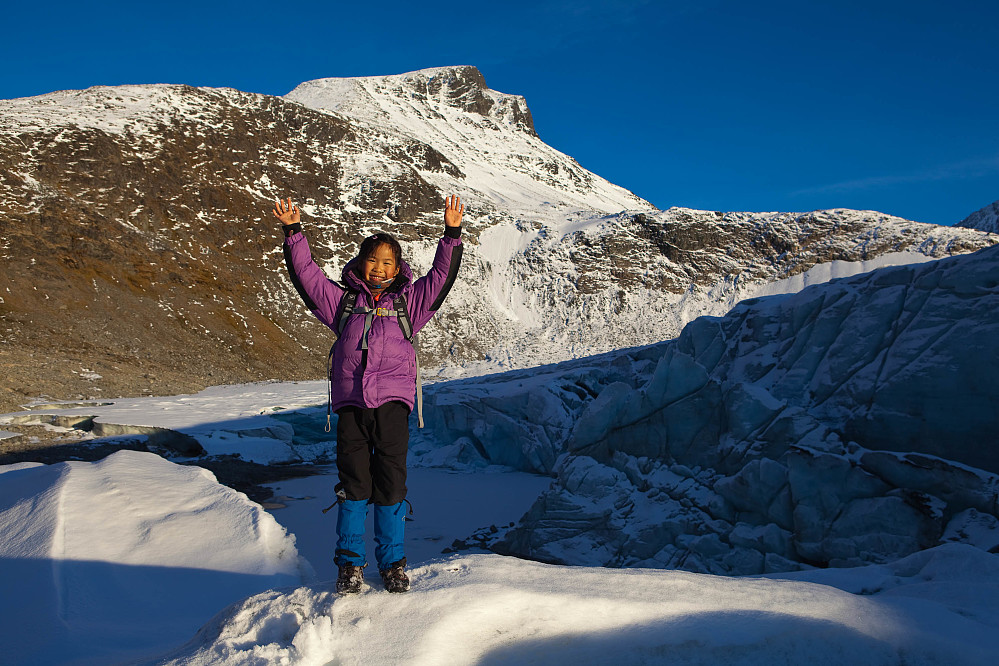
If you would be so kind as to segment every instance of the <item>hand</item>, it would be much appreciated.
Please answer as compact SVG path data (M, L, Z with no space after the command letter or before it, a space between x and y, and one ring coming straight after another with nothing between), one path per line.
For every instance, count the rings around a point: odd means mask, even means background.
M277 200L273 213L281 222L285 226L300 222L300 213L298 208L292 205L290 196L286 203L280 200Z
M449 227L457 227L461 226L462 217L464 210L464 206L460 201L459 196L448 196L446 200L446 205L444 215L445 225Z

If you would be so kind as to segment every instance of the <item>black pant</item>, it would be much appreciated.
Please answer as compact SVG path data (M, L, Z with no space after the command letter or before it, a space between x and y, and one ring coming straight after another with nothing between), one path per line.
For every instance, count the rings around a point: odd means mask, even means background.
M337 465L340 481L348 500L369 500L377 505L389 506L401 502L406 496L406 463L409 436L408 419L410 411L407 405L398 401L392 401L375 408L345 407L338 410L337 435Z

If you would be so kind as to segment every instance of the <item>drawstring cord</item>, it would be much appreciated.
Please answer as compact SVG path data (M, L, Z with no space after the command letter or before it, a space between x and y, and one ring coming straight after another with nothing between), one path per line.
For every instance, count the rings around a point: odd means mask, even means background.
M346 501L346 497L342 483L338 483L334 488L336 499L330 506L322 510L322 513L325 514L342 502ZM411 520L408 516L414 515L414 509L412 504L408 499L404 498L403 500L408 506L408 511L405 520Z
M346 501L346 497L345 492L343 489L343 483L338 483L334 489L336 499L333 504L326 508L322 510L322 513L325 514L336 506L342 501Z

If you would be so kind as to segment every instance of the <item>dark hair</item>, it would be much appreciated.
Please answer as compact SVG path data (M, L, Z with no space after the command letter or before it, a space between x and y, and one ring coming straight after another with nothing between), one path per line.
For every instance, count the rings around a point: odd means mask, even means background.
M361 261L365 261L373 255L379 245L384 244L388 245L393 252L397 267L401 267L402 263L402 252L400 244L394 237L387 233L381 232L365 238L362 242L358 253L358 257Z

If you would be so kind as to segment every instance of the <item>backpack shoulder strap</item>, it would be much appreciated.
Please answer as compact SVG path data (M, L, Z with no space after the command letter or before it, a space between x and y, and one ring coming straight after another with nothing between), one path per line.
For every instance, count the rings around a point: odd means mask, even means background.
M339 306L340 314L337 323L336 335L338 339L343 331L348 319L354 311L359 292L346 286L345 292L341 299Z
M414 343L414 334L412 324L408 314L408 307L405 296L401 293L395 294L395 305L397 320L401 330L407 341Z

